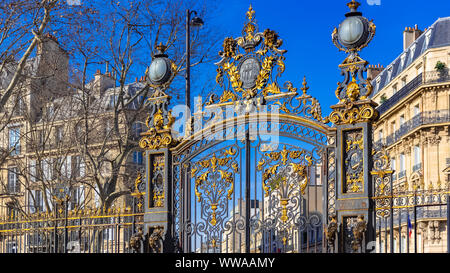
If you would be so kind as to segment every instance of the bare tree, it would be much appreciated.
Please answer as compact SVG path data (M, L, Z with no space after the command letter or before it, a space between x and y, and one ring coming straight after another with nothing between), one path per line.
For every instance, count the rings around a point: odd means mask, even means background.
M41 210L50 211L55 208L55 196L60 189L65 189L71 195L71 206L79 208L95 207L95 200L101 208L108 208L129 194L136 175L136 170L142 167L142 154L138 147L139 134L144 128L144 122L147 117L145 99L154 91L145 84L144 73L151 61L155 45L162 43L167 47L167 53L176 65L178 76L168 92L176 100L184 90L183 85L185 66L185 9L195 9L202 15L206 14L210 1L172 1L143 0L135 1L92 1L82 8L73 9L56 0L36 3L35 18L41 18L43 28L33 32L23 44L30 46L16 52L23 52L21 61L11 64L13 75L2 93L1 101L5 101L1 125L9 130L14 122L21 124L19 135L22 153L13 155L17 146L9 144L0 154L2 169L7 173L14 172L21 187L21 195L8 194L9 200L24 214ZM192 32L192 67L212 59L211 49L218 43L216 34L206 28L199 32ZM8 192L9 180L4 175L0 181L4 192ZM31 1L10 1L32 6ZM4 139L11 136L11 132L3 132ZM16 115L12 109L25 109ZM105 72L100 71L98 67L105 67ZM36 19L29 26L36 25ZM80 187L83 193L80 199Z

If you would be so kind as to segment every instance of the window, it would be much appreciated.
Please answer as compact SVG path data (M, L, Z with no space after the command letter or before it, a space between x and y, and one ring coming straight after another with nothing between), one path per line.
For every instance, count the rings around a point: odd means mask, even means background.
M18 209L16 207L14 202L10 202L6 204L7 210L7 217L9 217L9 219L16 219L16 218L18 215Z
M409 63L411 63L413 59L415 54L416 44L415 42L414 44L412 44L410 48L409 59Z
M110 95L109 99L110 97L109 106L108 104L109 108L114 108L118 100L118 95Z
M398 176L400 178L404 177L406 173L405 172L405 157L404 153L401 153L399 158L400 162L400 168Z
M75 136L78 138L82 136L82 125L80 124L76 124L74 128Z
M46 181L51 181L53 178L53 164L52 159L44 159L42 162L42 168L43 180Z
M94 200L94 204L96 208L100 207L100 200L99 189L96 185L94 192L93 190Z
M396 170L396 160L394 156L392 159L391 157L391 168L392 170Z
M18 116L22 115L24 109L24 105L22 97L18 97L15 106L14 104L13 115Z
M20 182L18 178L18 171L17 167L12 167L8 169L8 192L11 193L19 193L20 191Z
M61 169L61 174L63 178L70 178L71 176L72 169L71 162L71 156L67 156L63 162L62 160Z
M413 171L417 171L421 166L421 154L420 147L417 145L415 145L413 150L414 158L414 162Z
M31 182L36 182L36 160L30 160L29 169L30 174L30 178L29 178Z
M84 177L85 175L85 164L84 159L80 156L75 156L73 157L72 158L72 168L74 177Z
M142 152L136 151L134 151L133 154L133 163L138 164L143 164L143 156Z
M104 134L105 138L107 136L113 135L115 132L113 126L113 122L110 118L106 118L104 121Z
M401 248L401 252L404 253L406 252L406 242L407 244L406 240L406 237L404 236L402 236Z
M397 84L393 85L392 90L393 88L393 94L395 94L398 90Z
M388 70L387 81L388 83L391 79L392 72L393 68L392 70L392 65L387 68Z
M379 138L379 141L383 141L384 136L383 135L383 131L384 130L380 129L378 134Z
M72 210L76 208L80 208L83 206L85 198L84 197L84 186L80 185L82 186L80 186L73 188L71 195L71 199L69 205L69 209Z
M403 115L401 115L399 119L400 126L402 126L405 122L405 116Z
M132 128L132 133L133 137L139 138L142 131L142 124L138 122L134 122L136 123L133 123Z
M402 87L404 87L407 83L407 77L403 77L405 78L402 78Z
M51 105L47 107L46 112L47 116L47 120L50 120L54 115L54 107Z
M20 153L20 127L16 127L14 128L10 128L9 131L9 149L11 152L10 156L19 155Z
M61 126L59 126L55 128L55 141L57 144L61 142L62 142L63 138L63 127Z
M400 72L402 68L403 70L404 66L406 57L406 53L403 53L401 56L401 64L399 70Z
M394 120L392 123L391 121L391 132L394 133L395 133L396 129L396 125Z
M31 190L28 197L28 202L29 212L32 213L40 212L44 211L44 205L42 193L40 190Z
M413 115L416 116L420 113L419 103L418 105L417 103L414 107L413 111Z

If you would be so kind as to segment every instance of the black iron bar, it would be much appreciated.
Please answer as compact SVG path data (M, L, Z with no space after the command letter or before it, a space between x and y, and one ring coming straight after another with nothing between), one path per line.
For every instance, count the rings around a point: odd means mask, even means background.
M402 229L401 210L401 208L399 208L398 211L398 226L399 232L398 230L399 238L399 253L402 253L402 237L401 233Z
M245 158L246 162L245 163L246 167L245 176L245 210L246 208L245 215L246 215L245 220L245 251L246 253L250 253L250 213L251 201L250 199L251 175L250 171L251 163L250 159L251 155L249 133L247 130L245 137Z
M417 208L416 204L417 202L416 198L417 198L415 194L414 196L414 205L413 209L414 213L414 253L417 253Z
M448 193L447 195L447 253L450 253L450 227L450 199Z

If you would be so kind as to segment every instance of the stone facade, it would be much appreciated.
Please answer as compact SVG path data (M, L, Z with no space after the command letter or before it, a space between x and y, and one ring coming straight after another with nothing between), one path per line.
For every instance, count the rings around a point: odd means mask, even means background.
M374 141L386 145L391 161L391 168L395 171L393 177L394 190L401 191L448 189L450 176L450 76L448 68L450 64L450 37L446 37L450 26L450 17L437 20L428 30L422 31L417 30L417 26L408 30L405 48L404 52L392 63L385 68L372 82L375 87L375 93L372 99L379 104L380 118L374 128ZM446 252L446 218L418 219L418 235L419 252ZM402 230L402 237L405 241L406 223ZM443 69L437 69L439 63L445 64ZM412 33L423 33L417 36ZM398 233L396 241L398 245Z

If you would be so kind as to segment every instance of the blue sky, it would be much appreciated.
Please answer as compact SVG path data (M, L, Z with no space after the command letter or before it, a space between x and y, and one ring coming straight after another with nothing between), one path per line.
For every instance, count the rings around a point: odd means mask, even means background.
M205 24L215 28L226 37L236 37L241 36L241 31L246 19L245 14L251 3L256 13L256 18L260 31L269 28L277 31L283 42L282 48L289 50L286 54L286 69L282 81L292 81L296 87L301 87L302 79L305 74L310 87L308 93L319 99L322 106L323 114L329 114L330 110L329 106L335 104L337 100L334 95L337 82L342 80L337 66L345 59L345 53L338 51L331 41L331 31L345 18L344 14L350 10L346 5L350 0L332 0L317 1L283 0L274 1L264 0L229 0L219 2L214 12L205 18ZM377 2L373 0L358 0L362 4L359 9L368 20L373 19L377 27L377 32L375 37L368 47L362 50L361 56L371 64L381 64L385 66L395 59L402 51L404 27L413 27L416 23L420 30L430 26L440 17L450 17L450 1L446 0L378 0L381 5L369 5L367 1ZM194 72L205 76L200 79L214 81L215 67L209 64Z

